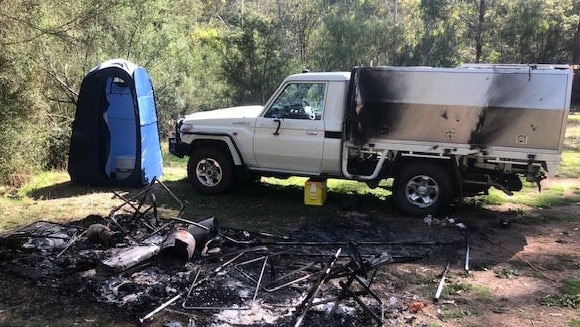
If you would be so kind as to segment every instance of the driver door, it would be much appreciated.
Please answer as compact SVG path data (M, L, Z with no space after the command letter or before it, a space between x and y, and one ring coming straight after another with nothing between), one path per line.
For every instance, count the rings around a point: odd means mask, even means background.
M326 91L326 83L301 83L293 82L286 85L260 118L257 119L254 137L254 155L257 166L261 169L274 169L282 171L293 172L318 173L321 168L324 138L324 126L323 115Z

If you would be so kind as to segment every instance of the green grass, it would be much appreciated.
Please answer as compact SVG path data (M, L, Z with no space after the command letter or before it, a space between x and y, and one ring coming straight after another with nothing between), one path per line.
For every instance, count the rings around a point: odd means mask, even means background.
M563 281L558 294L550 295L543 297L545 298L540 299L540 304L553 307L580 309L580 277L573 277Z
M32 176L31 180L18 190L17 196L21 197L30 196L35 190L53 185L58 184L66 180L62 172L54 171L50 171L46 172L42 172L36 175Z
M562 156L562 161L558 169L558 176L561 176L571 178L580 178L580 115L576 114L574 115L569 115L566 129L564 145L564 152Z
M521 275L517 269L511 269L505 268L495 272L495 276L501 279L512 279L516 278Z
M476 316L482 314L477 308L469 306L465 307L446 307L442 308L438 314L438 318L443 321L447 321L451 320L460 319L467 316Z
M187 180L186 175L187 158L179 158L165 153L164 158L165 162L164 173L160 181L177 197L177 201L169 194L162 189L156 195L161 210L171 213L170 217L177 213L179 208L179 200L186 207L182 217L198 220L214 216L224 225L234 228L247 228L245 222L249 220L257 223L251 228L283 232L307 220L317 220L336 219L338 210L342 208L345 201L351 194L356 193L359 205L370 211L388 208L385 198L391 193L383 188L369 189L366 184L350 181L328 180L327 200L324 206L304 206L304 185L306 178L293 177L288 179L262 178L261 182L238 184L230 193L220 196L205 196L195 192ZM120 200L114 196L113 192L129 197L141 189L127 189L115 187L83 187L72 185L66 171L53 171L36 175L13 196L0 196L0 209L4 215L4 219L0 221L0 231L17 228L39 220L65 221L82 218L90 214L97 214L108 216L112 208L120 204Z
M327 191L329 192L342 194L346 195L351 194L355 194L364 196L369 195L382 199L384 199L392 193L385 188L390 184L384 183L380 184L380 187L373 189L369 188L365 183L353 181L334 179L327 179ZM272 185L276 185L284 187L303 187L308 178L300 177L291 177L287 179L266 178L262 178L262 182Z
M447 290L448 294L453 295L458 295L464 293L470 293L485 299L491 297L491 291L489 287L485 286L466 283L463 283L454 283L447 286Z
M562 160L558 168L557 176L561 177L576 178L580 178L580 150L572 152L573 151L564 151L562 155Z
M570 114L568 117L568 126L573 125L580 125L580 114L576 113L574 114Z
M553 185L549 187L543 187L540 193L535 184L525 183L521 191L517 192L510 196L499 190L492 188L489 195L482 198L483 202L487 204L503 204L508 202L515 204L522 204L538 208L548 208L552 206L561 205L572 203L580 202L580 188L574 183L566 183Z
M189 157L184 157L180 158L169 153L168 146L167 142L163 142L162 145L163 158L163 162L164 168L167 167L179 167L186 168Z
M580 296L580 277L575 277L563 281L563 285L562 285L561 289L564 294Z

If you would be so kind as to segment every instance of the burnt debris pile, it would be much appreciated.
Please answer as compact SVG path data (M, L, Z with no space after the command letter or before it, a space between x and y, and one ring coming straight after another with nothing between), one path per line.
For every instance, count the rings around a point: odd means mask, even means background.
M182 217L183 206L180 200L158 180L154 181L134 196L118 196L120 203L108 217L93 215L68 224L41 221L5 234L0 239L0 269L5 273L18 275L58 289L73 296L80 296L117 307L132 314L143 324L149 324L163 314L181 317L190 325L209 326L216 325L266 326L270 325L343 326L380 325L387 320L408 319L409 305L402 294L390 296L381 285L380 274L388 265L422 259L449 249L455 250L465 242L465 233L452 229L441 229L436 233L418 233L399 227L375 225L371 228L359 228L353 219L336 219L334 226L307 224L287 235L273 235L266 232L241 230L219 226L217 218L191 219ZM160 199L177 204L171 218L158 203Z

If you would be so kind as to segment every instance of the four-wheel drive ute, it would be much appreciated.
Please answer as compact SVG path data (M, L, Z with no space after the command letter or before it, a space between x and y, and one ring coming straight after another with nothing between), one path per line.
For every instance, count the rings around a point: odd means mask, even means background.
M396 207L406 215L421 216L437 212L455 198L485 194L492 185L508 194L522 189L522 179L539 184L548 172L554 174L560 161L572 89L573 72L568 65L466 65L458 68L404 67L387 67L355 68L350 72L305 73L288 76L264 106L245 106L193 113L182 118L176 124L176 135L169 140L170 152L180 157L189 156L188 178L198 192L211 195L228 192L241 172L255 176L303 176L321 179L334 178L360 181L377 188L381 180L393 178L393 197Z

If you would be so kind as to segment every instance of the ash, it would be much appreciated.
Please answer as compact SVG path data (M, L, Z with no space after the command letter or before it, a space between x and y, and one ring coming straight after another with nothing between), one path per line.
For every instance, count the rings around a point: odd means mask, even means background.
M176 326L353 326L409 324L407 303L414 298L412 294L386 294L375 279L377 272L393 264L425 259L435 253L455 249L464 242L463 234L452 228L439 228L435 234L432 228L424 232L374 223L371 229L363 227L354 219L342 219L333 226L327 222L303 226L289 235L273 235L263 232L237 230L219 226L216 218L197 221L182 218L166 219L158 217L155 210L149 210L155 203L130 204L136 199L122 199L122 205L109 217L91 215L82 220L66 224L41 221L3 235L0 239L0 267L4 273L14 274L58 290L62 294L89 299L119 308L145 325L153 324L160 315L170 313ZM169 238L174 231L189 231L194 237L186 240ZM132 210L120 213L129 204Z

